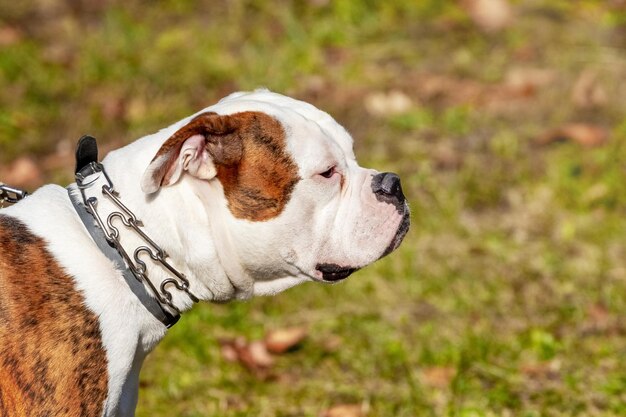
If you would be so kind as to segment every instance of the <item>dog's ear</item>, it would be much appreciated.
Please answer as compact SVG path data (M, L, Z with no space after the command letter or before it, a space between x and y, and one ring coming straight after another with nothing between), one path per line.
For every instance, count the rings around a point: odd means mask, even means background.
M174 184L181 176L184 171L198 178L205 179L212 179L216 174L218 165L227 166L237 164L242 158L243 146L240 134L241 124L241 119L234 115L228 115L224 116L213 113L203 113L196 117L166 140L153 159L144 173L141 184L142 190L148 194L156 192L160 187Z

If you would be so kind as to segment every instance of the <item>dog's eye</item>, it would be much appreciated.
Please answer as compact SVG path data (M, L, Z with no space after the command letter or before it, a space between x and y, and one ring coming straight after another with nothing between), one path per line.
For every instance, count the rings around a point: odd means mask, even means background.
M326 171L323 172L318 175L320 175L325 178L331 178L336 172L336 167L332 166L334 167L332 167Z

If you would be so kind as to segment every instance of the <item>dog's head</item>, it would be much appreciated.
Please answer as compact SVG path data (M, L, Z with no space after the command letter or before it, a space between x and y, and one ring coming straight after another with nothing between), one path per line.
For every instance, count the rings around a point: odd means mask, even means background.
M227 97L214 106L183 122L161 147L146 170L142 180L142 188L147 193L155 193L162 187L172 186L181 181L192 181L204 189L212 202L220 201L207 209L212 228L223 230L222 239L228 239L242 268L255 279L254 292L258 294L274 293L306 280L336 282L398 248L409 227L409 210L397 175L359 167L352 148L352 137L332 117L309 104L264 90L249 93L237 93Z

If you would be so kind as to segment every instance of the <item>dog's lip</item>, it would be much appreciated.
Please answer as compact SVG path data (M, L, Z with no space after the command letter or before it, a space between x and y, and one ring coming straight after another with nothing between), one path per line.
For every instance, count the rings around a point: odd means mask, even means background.
M344 279L351 275L354 272L360 268L353 267L343 267L339 265L335 264L318 264L315 269L320 272L324 281L333 282L339 281Z
M408 209L408 205L405 204L404 214L399 226L394 237L382 254L381 258L389 254L399 247L404 238L407 234L409 230L410 226L410 213Z

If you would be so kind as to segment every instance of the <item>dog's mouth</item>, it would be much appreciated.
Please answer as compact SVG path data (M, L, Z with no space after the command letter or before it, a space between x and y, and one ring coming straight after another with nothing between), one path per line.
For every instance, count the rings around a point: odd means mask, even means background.
M348 267L344 267L334 264L318 264L315 269L320 272L324 281L332 282L336 282L344 279L351 275L354 272L360 268Z

